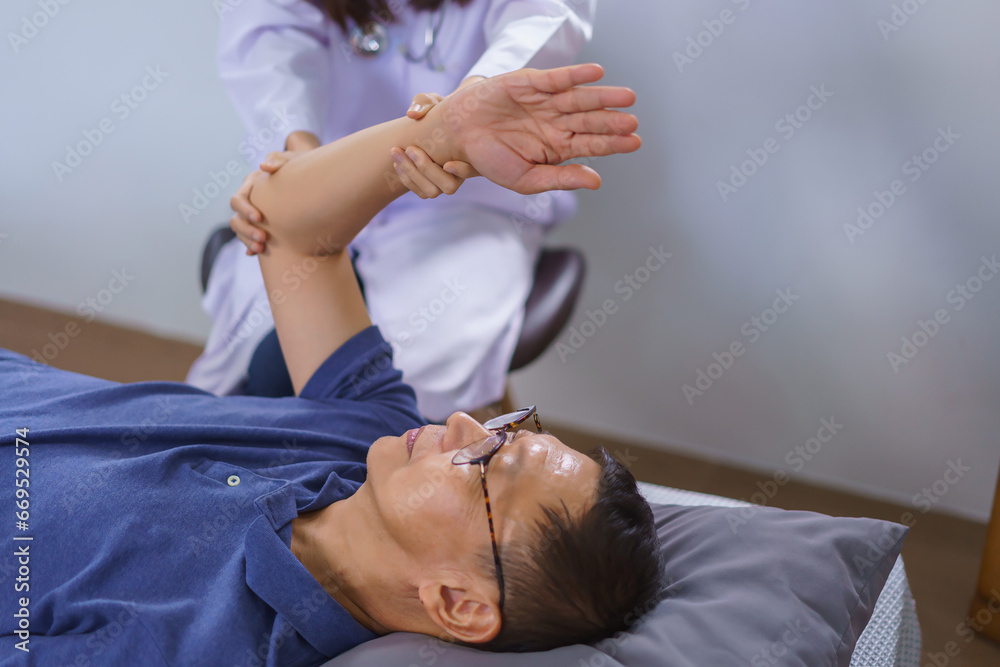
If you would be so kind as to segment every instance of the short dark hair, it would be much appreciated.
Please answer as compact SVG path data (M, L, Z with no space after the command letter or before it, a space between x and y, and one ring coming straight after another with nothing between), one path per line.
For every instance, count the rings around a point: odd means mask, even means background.
M397 18L392 10L392 6L401 6L404 2L416 10L434 11L440 8L447 0L309 0L315 5L324 10L328 17L346 33L349 22L353 21L357 25L362 26L371 20L375 20L380 23L393 23ZM473 0L450 0L462 6L469 4Z
M490 642L475 646L492 651L540 651L571 644L597 642L631 626L643 612L653 607L661 592L662 578L660 551L652 512L628 469L601 447L589 454L602 467L594 504L574 517L564 503L562 511L544 507L545 519L538 521L529 535L501 549L506 595L503 623L499 634ZM495 568L490 553L488 573Z

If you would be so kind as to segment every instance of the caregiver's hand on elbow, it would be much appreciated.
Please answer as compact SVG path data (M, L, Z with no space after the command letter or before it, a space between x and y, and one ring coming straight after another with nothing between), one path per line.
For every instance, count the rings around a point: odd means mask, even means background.
M254 183L265 173L273 173L301 151L271 152L257 170L248 175L229 202L234 213L230 220L230 226L237 236L247 247L246 254L251 256L264 252L268 237L268 233L258 226L263 222L263 214L250 203L250 196Z

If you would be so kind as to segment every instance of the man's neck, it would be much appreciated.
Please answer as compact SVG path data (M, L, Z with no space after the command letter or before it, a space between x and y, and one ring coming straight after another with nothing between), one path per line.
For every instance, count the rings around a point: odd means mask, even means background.
M352 496L316 511L302 514L292 520L291 550L303 565L333 598L361 625L377 634L385 634L392 631L368 613L364 598L376 594L385 583L375 571L373 565L384 564L385 552L372 539L377 533L371 529L368 507L361 492L363 487Z

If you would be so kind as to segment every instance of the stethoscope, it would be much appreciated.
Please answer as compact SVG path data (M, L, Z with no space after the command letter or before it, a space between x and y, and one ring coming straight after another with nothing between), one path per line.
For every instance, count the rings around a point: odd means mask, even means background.
M357 25L352 26L349 42L354 52L358 55L365 57L373 57L385 52L388 46L388 35L384 25L376 21L371 21L362 28ZM433 56L434 47L444 19L444 12L447 1L436 12L431 24L425 29L425 49L422 55L414 55L408 46L400 45L399 50L409 62L414 63L425 62L430 69L443 72L443 66L437 64Z

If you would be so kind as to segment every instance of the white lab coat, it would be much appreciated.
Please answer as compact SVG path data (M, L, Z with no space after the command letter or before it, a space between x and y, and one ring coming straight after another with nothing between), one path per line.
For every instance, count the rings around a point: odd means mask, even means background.
M477 0L464 7L448 3L433 49L434 70L425 61L409 62L401 48L419 57L425 53L425 36L436 17L433 12L415 12L398 0L389 2L399 20L387 26L388 48L376 57L356 55L342 31L317 7L302 0L245 0L222 13L218 59L219 74L248 130L262 147L253 160L259 163L269 151L283 149L286 136L297 129L311 131L324 143L402 115L417 92L451 93L467 76L491 76L523 67L547 68L569 64L590 36L596 0ZM456 195L424 202L410 192L389 205L353 243L373 320L388 338L412 327L413 316L446 281L492 265L488 279L477 277L477 294L456 302L405 350L397 349L396 362L418 394L418 405L431 418L442 419L455 409L473 409L502 396L506 369L520 330L523 303L531 284L531 269L543 228L570 216L576 206L573 195L564 191L524 197L479 178L467 181ZM273 327L257 262L228 249L217 259L204 304L214 322L207 348L188 374L189 383L223 395L238 388L257 343ZM452 239L430 229L410 235L425 244L391 256L377 250L407 226L434 226L441 218L454 222L464 216L473 233L462 232L468 263L450 254L451 271L442 270L437 252ZM464 364L455 367L446 359L456 351L455 328L477 331L476 341L462 338ZM501 249L520 255L508 264L483 262ZM494 306L486 319L480 301ZM431 286L428 293L412 287L419 282Z

